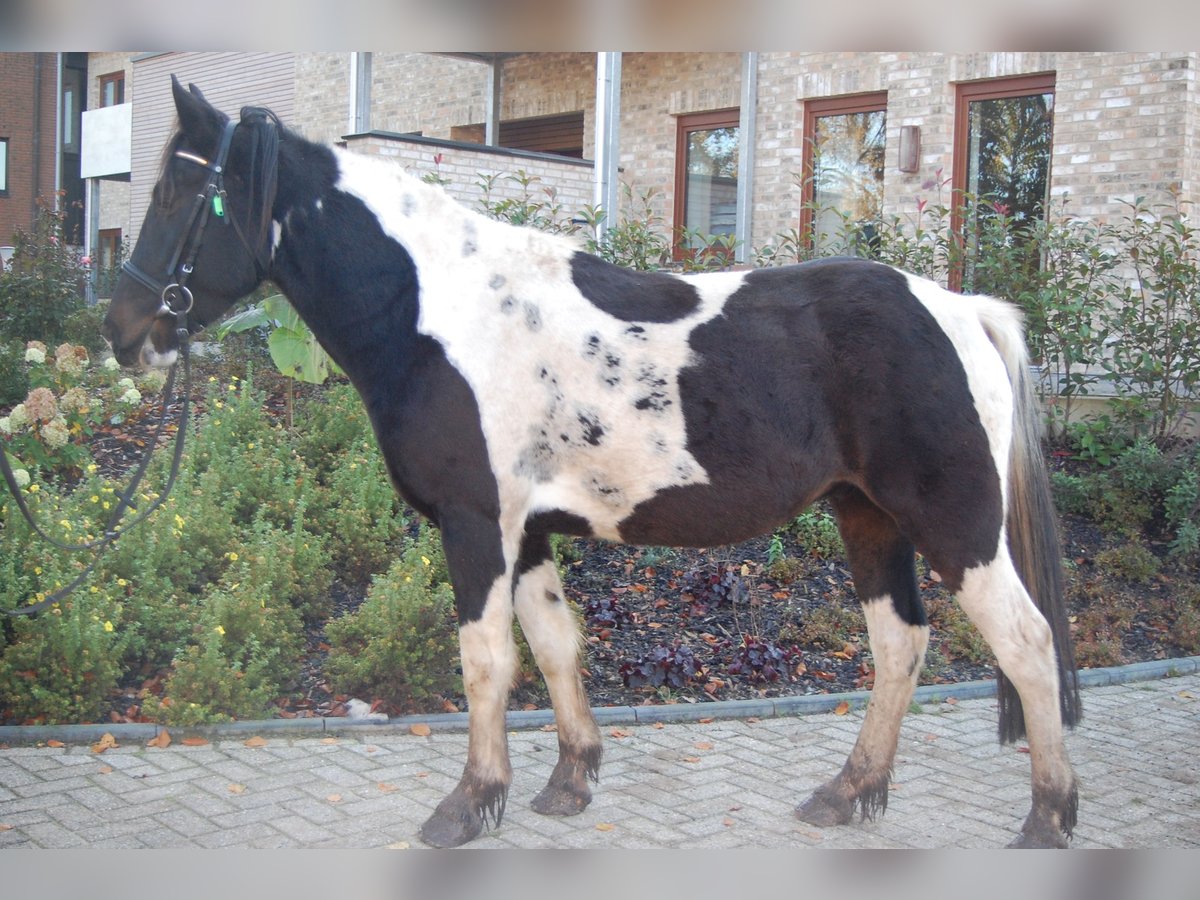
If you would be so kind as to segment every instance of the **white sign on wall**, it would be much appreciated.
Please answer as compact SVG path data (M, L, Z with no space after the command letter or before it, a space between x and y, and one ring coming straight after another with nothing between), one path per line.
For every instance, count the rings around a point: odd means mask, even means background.
M132 103L126 103L87 111L82 114L81 174L83 178L98 178L131 173L132 132Z

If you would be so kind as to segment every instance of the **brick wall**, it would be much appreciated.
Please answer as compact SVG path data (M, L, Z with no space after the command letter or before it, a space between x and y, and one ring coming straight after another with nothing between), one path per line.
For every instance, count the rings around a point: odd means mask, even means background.
M10 245L17 229L30 230L35 216L34 200L40 195L50 199L54 190L56 142L55 134L57 59L56 53L0 53L0 137L8 138L8 192L0 197L0 245ZM40 147L35 161L35 130L40 133ZM41 69L39 90L35 96L39 64Z
M1043 72L1056 73L1055 129L1051 174L1053 196L1069 195L1071 211L1096 218L1120 215L1122 200L1138 195L1161 197L1173 188L1192 200L1200 199L1200 98L1196 82L1200 52L956 53L763 52L759 54L756 150L753 188L751 245L758 246L799 223L803 106L810 99L883 90L888 91L884 215L913 216L918 198L935 199L927 185L939 168L947 178L952 170L955 86L957 82ZM640 191L655 191L651 210L669 227L673 207L676 121L680 114L736 107L740 101L740 53L627 53L623 55L620 179ZM437 54L383 52L373 54L371 127L378 131L449 138L454 127L484 121L487 65ZM519 54L503 63L502 119L584 111L585 155L591 155L594 141L596 60L594 53ZM315 141L339 141L349 129L350 53L307 52L295 54L295 104L287 123ZM898 170L899 129L903 125L921 126L920 170L909 175ZM591 189L581 187L584 169L561 166L551 171L564 180L564 195L591 204ZM507 169L495 157L470 157L469 165L493 172ZM464 174L473 185L475 171Z
M507 199L520 199L526 189L534 199L560 205L563 218L570 218L592 203L593 169L592 164L548 155L513 151L484 149L456 142L373 133L349 138L345 145L352 151L394 160L415 176L435 174L447 180L446 191L467 207L477 208L488 195L492 202ZM490 194L486 194L482 185L485 176L500 176L491 183ZM532 180L527 188L511 177L519 173ZM546 187L553 187L555 192L552 198L543 193Z

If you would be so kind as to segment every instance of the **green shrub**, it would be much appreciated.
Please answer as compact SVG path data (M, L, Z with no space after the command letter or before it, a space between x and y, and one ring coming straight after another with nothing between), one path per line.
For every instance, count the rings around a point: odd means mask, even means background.
M6 340L0 337L0 408L11 407L21 402L29 392L30 387L28 375L24 364L25 342L18 339Z
M269 702L292 688L297 680L303 645L303 632L298 612L291 605L271 605L267 592L255 585L236 582L208 593L199 607L193 642L177 655L164 686L163 701L149 704L147 714L174 725L189 725L238 719L267 717Z
M120 605L104 589L94 586L89 590L79 591L37 619L19 618L13 622L13 639L0 657L0 709L8 710L6 715L23 722L68 723L96 721L104 711L104 702L116 686L123 671L121 661L128 634L123 628Z
M376 576L360 609L328 623L326 633L331 649L326 666L328 674L337 691L372 700L380 699L401 710L407 710L436 695L460 690L453 598L437 535L424 526L415 542L383 575Z
M408 522L404 510L387 474L382 456L373 441L364 441L341 457L338 467L329 475L327 488L328 502L316 512L320 529L329 536L331 554L338 571L349 581L364 585L372 575L384 572L395 558Z
M962 659L978 665L994 663L994 656L986 641L958 604L947 598L934 597L925 605L931 628L931 643L938 647L945 660Z
M1172 630L1172 638L1186 653L1200 654L1200 585L1180 585L1173 603L1175 614L1175 620Z
M65 326L71 315L84 307L82 287L86 273L65 232L66 211L56 210L49 199L40 196L36 202L39 210L31 231L18 230L14 237L15 252L0 284L0 338L26 340L37 339L52 345L67 338Z
M788 527L795 537L796 541L810 555L820 559L844 558L845 550L836 521L831 513L819 505L810 508L798 516Z
M1096 555L1095 564L1103 571L1110 572L1117 577L1131 582L1147 582L1159 572L1160 568L1159 560L1141 539L1135 539L1116 547L1102 551Z

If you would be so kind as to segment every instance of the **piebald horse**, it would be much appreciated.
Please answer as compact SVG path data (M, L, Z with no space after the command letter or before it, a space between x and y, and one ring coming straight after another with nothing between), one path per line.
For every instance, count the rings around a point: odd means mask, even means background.
M1076 822L1077 788L1062 736L1081 711L1062 597L1061 563L1018 312L1002 300L953 294L925 279L870 261L843 257L772 269L685 275L635 272L608 264L564 238L489 220L390 162L307 141L263 108L247 107L233 120L172 79L178 124L129 264L117 285L102 329L122 365L170 366L188 334L210 323L268 278L277 284L360 393L396 490L440 529L456 599L470 734L464 775L420 830L428 845L459 846L502 818L511 778L504 716L517 662L511 625L514 612L547 684L558 727L559 759L532 808L546 815L576 815L588 805L601 760L601 740L581 678L581 633L562 588L548 539L556 533L646 545L702 547L737 542L771 531L823 497L835 513L868 627L877 676L858 739L840 772L796 808L804 822L827 827L883 811L900 727L922 667L929 631L915 579L915 552L923 554L990 645L1000 666L1000 740L1028 735L1033 803L1014 846L1065 846Z

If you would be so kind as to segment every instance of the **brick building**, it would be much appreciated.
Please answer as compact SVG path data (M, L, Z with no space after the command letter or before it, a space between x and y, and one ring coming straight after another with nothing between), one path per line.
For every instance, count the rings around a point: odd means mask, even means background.
M52 197L56 189L56 139L58 123L58 53L0 53L0 83L5 87L0 93L0 245L10 246L15 231L31 229L37 211L36 201L39 196Z
M211 100L227 110L252 102L270 106L306 136L394 157L418 172L437 170L463 201L479 202L479 174L532 174L557 189L557 200L566 211L617 198L612 182L624 182L645 195L664 224L732 234L751 249L802 225L819 234L823 222L801 221L806 199L858 218L916 216L917 204L956 188L993 193L1033 216L1067 196L1071 213L1094 218L1118 216L1135 197L1200 199L1197 73L1200 52L872 52L423 54L419 53L183 53L127 55L123 61L133 102L131 181L123 236L135 236L171 123L169 73L197 83ZM104 66L93 61L93 92L102 68L114 68L117 55L105 54ZM102 215L120 217L113 204Z

